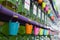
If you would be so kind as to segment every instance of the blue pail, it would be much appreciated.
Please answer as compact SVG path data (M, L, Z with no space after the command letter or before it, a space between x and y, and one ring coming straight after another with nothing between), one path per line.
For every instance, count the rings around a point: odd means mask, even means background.
M17 35L19 26L19 22L15 22L9 21L9 34L12 35Z

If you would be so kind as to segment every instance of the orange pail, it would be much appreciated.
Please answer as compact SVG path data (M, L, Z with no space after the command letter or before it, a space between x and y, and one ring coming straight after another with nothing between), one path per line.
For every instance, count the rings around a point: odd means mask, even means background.
M33 25L26 24L26 34L32 34Z

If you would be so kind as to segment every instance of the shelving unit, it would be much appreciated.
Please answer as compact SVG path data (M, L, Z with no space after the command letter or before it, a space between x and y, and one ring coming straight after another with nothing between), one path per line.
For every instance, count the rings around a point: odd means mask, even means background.
M27 18L17 13L13 12L11 10L9 10L3 7L2 5L0 5L0 9L1 11L0 12L2 14L6 16L6 19L2 17L2 19L7 21L11 20L13 18L13 16L18 16L17 20L19 20L19 23L20 21L23 21L23 22L29 23L43 28L46 28L47 29L45 26L35 21L30 20L29 18ZM7 19L7 20L6 20Z
M1 4L0 4L0 21L3 21L3 22L9 22L10 20L13 20L14 21L14 20L17 20L21 24L25 26L26 23L33 25L33 28L36 26L36 27L42 28L43 30L50 30L51 32L50 34L52 34L52 35L37 35L36 37L33 33L31 35L27 35L26 34L24 35L23 36L18 33L18 35L17 36L10 36L10 35L6 36L7 39L9 39L10 38L10 40L13 40L15 38L15 40L17 39L17 40L19 40L19 38L23 37L23 38L27 37L28 38L28 37L31 37L32 40L32 36L34 38L34 40L36 40L36 38L40 40L39 37L42 37L43 38L45 37L46 38L46 36L48 36L50 38L50 36L54 36L55 33L57 34L57 32L55 32L56 30L55 29L54 30L52 30L52 27L49 27L49 25L51 26L50 23L53 24L53 22L55 22L57 18L55 12L53 8L52 5L51 5L52 3L49 2L50 0L47 0L46 1L44 0L44 2L46 2L47 5L49 6L49 8L51 9L51 11L54 17L56 18L52 21L51 18L46 13L48 13L44 11L44 9L42 9L41 5L38 5L38 3L37 0L30 0L34 2L30 6L31 9L29 9L29 11L26 11L26 9L23 8L23 10L22 11L24 11L26 14L22 15L23 13L20 12L20 13L18 11L16 11L16 9L14 9L14 11L11 10ZM33 5L37 5L35 6L37 9L36 15L35 14L32 14L34 9L33 9L34 6ZM40 12L40 16L41 18L39 18L40 21L39 22L37 17L38 17L38 8L40 9L41 12ZM15 2L16 3L16 1L14 1L14 3L12 1L10 1L13 5L16 6ZM36 17L36 18L33 19L32 18L30 18L32 15L34 15L34 17ZM18 5L22 7L20 9L25 6L22 6L22 5ZM42 20L44 21L44 23L41 23L42 22ZM17 16L17 18L14 17L14 16ZM55 32L53 35L52 32ZM6 35L6 33L4 33L4 35ZM23 0L22 2L26 0ZM28 16L30 16L29 18ZM20 2L21 0L19 1ZM18 10L21 11L21 10ZM44 14L44 15L41 15ZM2 33L3 34L2 32L0 34ZM44 37L41 36L44 36ZM22 3L22 4L24 4ZM32 7L31 6L32 5ZM29 15L27 16L27 15ZM45 17L45 16L47 16ZM44 20L43 19L44 18ZM47 18L45 19L45 18ZM35 19L37 19L35 20ZM45 22L47 22L45 23ZM44 32L43 33L44 34ZM26 36L24 37L24 36ZM39 36L37 37L37 36ZM18 7L18 6L17 6ZM18 8L17 8L18 9ZM31 12L32 12L32 13ZM43 16L44 16L44 17ZM7 26L8 26L8 25ZM5 27L6 28L6 27ZM3 28L4 29L4 28ZM4 31L5 32L5 31ZM20 37L21 36L21 37ZM18 38L17 37L18 37ZM26 39L25 40L26 40Z

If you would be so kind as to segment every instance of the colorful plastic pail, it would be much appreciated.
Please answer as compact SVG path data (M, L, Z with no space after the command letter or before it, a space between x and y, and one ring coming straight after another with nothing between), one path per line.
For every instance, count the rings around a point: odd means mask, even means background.
M38 2L40 5L43 1L44 0L38 0Z
M44 35L47 35L47 31L48 30L44 29Z
M26 26L20 25L19 29L19 33L20 35L24 35L25 33L25 27Z
M39 33L39 35L43 35L43 30L44 29L40 28Z
M46 13L47 12L48 12L49 9L47 5L44 9Z
M47 31L47 35L49 35L48 29Z
M48 10L47 14L50 14L51 10Z
M39 28L35 26L34 29L34 35L38 35L39 31L40 28Z
M48 35L50 35L50 30L48 30Z
M19 26L19 22L15 22L9 21L9 34L12 35L17 35Z
M42 8L43 10L46 6L46 3L44 2L42 2Z
M51 13L50 12L49 17L53 16L53 13Z
M32 34L33 25L26 24L26 34Z
M50 17L52 21L54 20L54 16L52 16Z

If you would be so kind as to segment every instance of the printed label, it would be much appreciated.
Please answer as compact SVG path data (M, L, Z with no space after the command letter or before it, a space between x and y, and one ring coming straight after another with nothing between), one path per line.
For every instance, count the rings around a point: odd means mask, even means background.
M37 12L37 8L35 4L33 7L33 13L35 16Z
M25 0L25 1L24 5L25 3L24 7L28 10L30 10L30 0Z

